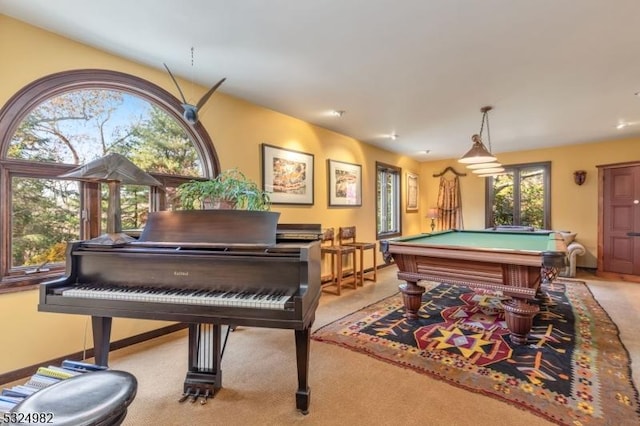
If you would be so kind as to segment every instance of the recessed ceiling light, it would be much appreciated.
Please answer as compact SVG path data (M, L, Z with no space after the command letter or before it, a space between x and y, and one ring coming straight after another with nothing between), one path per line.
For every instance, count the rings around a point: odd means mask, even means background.
M627 127L634 126L640 124L640 121L620 121L616 127L618 130L623 129Z
M333 110L332 112L331 110L331 115L337 117L342 117L344 115L345 111L343 110Z
M389 135L389 137L391 140L395 140L399 138L399 135L398 135L394 133L393 133Z

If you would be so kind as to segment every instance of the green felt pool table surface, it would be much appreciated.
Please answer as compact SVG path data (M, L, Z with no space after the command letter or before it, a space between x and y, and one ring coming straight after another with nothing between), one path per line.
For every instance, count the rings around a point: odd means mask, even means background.
M552 231L546 232L516 232L510 231L506 232L474 230L449 230L440 232L410 236L393 239L395 242L435 246L465 247L479 249L496 250L534 251L538 252L547 251L557 251L558 247Z

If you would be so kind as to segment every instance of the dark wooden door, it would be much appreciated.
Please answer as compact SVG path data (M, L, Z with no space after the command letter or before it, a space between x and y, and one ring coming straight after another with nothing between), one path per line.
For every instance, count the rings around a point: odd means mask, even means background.
M629 165L603 168L602 195L602 268L603 272L633 275L640 275L640 165Z

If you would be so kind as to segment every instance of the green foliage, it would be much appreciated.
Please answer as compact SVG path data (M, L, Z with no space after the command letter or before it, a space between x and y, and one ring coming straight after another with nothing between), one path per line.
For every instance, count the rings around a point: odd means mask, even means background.
M270 199L268 194L259 188L257 184L248 178L236 168L223 171L213 179L207 180L193 180L189 182L181 184L177 189L179 198L184 209L204 208L205 203L209 202L213 203L220 202L227 204L233 209L266 211L270 210Z
M42 264L45 260L50 262L64 260L64 254L51 249L57 245L79 237L79 197L77 183L51 179L19 178L12 178L12 265L17 266ZM56 254L61 257L55 258Z
M130 230L142 228L146 222L148 216L149 206L149 187L141 185L122 185L120 193L121 211L121 223L122 229ZM102 211L106 211L108 207L108 188L106 184L102 184ZM106 229L106 215L101 228Z
M523 178L521 188L521 196L520 211L521 223L529 225L539 229L544 228L544 189L542 180L540 175L534 175Z
M166 174L170 174L193 177L202 175L202 168L198 152L194 149L194 145L185 131L176 120L157 107L152 106L149 118L133 128L131 133L132 149L127 152L120 152L145 171Z
M513 174L505 174L494 177L493 184L494 193L493 214L494 221L493 225L510 225L514 224L514 213Z
M520 173L519 188L516 190L514 182L514 175L510 173L505 174L494 177L493 182L494 199L493 206L493 225L527 225L540 229L544 228L544 174L537 167L536 169L526 170ZM519 211L515 210L519 205ZM519 196L518 201L514 198ZM518 216L519 220L515 220Z

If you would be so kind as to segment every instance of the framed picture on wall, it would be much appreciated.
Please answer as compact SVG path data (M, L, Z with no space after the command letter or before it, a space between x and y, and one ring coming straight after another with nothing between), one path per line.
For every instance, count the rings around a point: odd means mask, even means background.
M419 175L409 172L406 173L407 182L406 207L406 212L417 212L419 209Z
M262 143L263 190L269 193L272 204L287 204L314 205L314 158L313 154L306 153L282 148Z
M360 165L337 161L328 159L328 201L329 206L362 206L362 178Z

